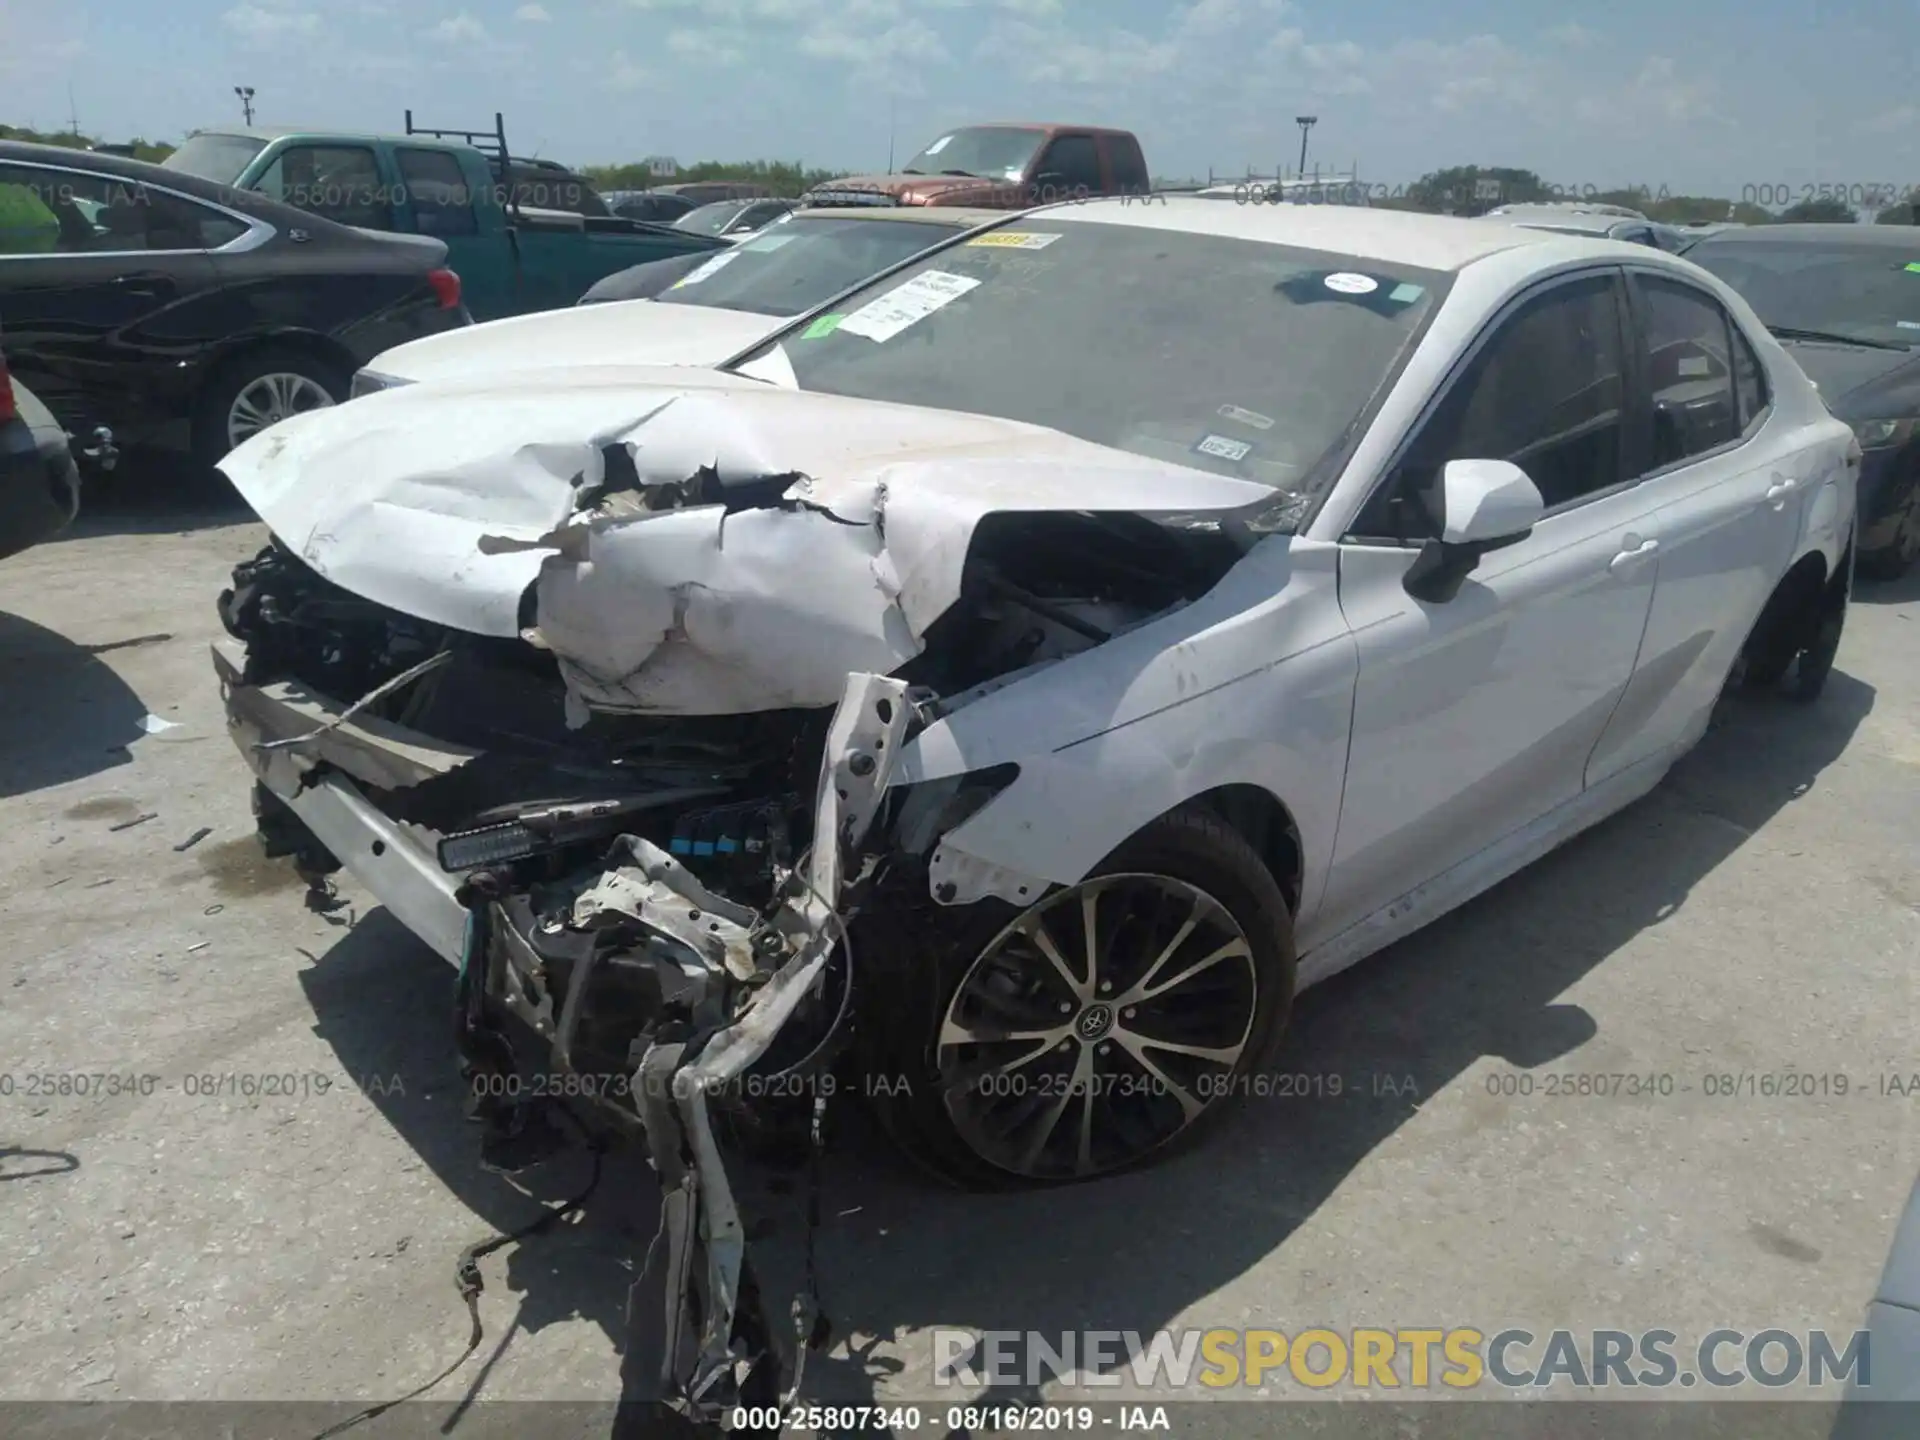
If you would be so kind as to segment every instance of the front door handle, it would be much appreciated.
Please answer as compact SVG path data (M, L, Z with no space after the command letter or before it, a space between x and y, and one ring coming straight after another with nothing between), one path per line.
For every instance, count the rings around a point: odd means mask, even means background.
M1776 473L1772 478L1772 482L1764 497L1775 511L1783 510L1787 500L1799 486L1796 478L1782 476Z
M1610 569L1616 572L1628 569L1638 561L1654 554L1658 548L1658 540L1649 538L1643 540L1636 536L1630 535L1625 538L1622 549L1610 562Z

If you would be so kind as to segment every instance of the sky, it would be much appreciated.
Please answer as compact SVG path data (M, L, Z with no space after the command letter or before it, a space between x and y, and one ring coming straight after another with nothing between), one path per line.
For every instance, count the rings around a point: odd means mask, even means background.
M482 129L502 110L513 150L582 165L642 159L783 159L831 169L884 169L891 139L901 161L956 124L993 119L1080 121L1134 129L1160 177L1269 173L1299 161L1298 114L1315 114L1308 159L1387 189L1451 164L1515 165L1573 192L1623 186L1785 203L1818 186L1920 186L1920 1L1622 0L1591 9L1522 0L852 0L59 0L0 0L0 122L80 130L106 139L178 139L195 126L238 121L234 85L253 85L258 122L397 131L409 106L420 124Z

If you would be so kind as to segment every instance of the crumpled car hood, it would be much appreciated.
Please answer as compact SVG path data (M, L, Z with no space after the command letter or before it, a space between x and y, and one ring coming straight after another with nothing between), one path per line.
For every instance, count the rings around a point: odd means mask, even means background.
M995 418L793 391L721 372L599 367L407 386L287 420L236 449L220 466L277 537L322 575L355 594L432 622L488 636L522 635L556 655L579 721L589 709L670 714L717 714L835 703L850 671L890 672L922 651L925 629L957 600L973 529L993 512L1223 512L1272 501L1268 487L1110 449L1040 427ZM659 496L690 488L705 470L721 490L774 480L777 498L659 508ZM522 597L535 586L535 625L522 630Z
M401 344L377 356L367 368L382 374L414 381L432 381L559 365L621 365L625 366L714 365L742 352L787 322L779 318L750 312L640 299L530 313L450 330Z

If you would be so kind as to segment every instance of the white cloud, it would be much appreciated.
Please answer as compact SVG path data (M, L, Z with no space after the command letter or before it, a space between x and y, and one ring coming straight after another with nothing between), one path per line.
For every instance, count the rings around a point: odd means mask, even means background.
M1920 126L1920 108L1910 104L1904 104L1889 109L1860 122L1859 128L1869 133L1896 133Z
M1545 38L1552 44L1572 49L1583 49L1591 46L1598 38L1595 32L1574 22L1569 21L1551 28L1545 32Z
M723 66L737 64L744 58L744 40L739 32L708 28L682 28L671 31L667 38L667 47L673 53Z
M630 92L639 90L648 84L651 77L644 67L631 60L624 48L615 51L605 64L596 66L603 88L619 92Z
M487 45L492 42L492 36L483 23L467 12L463 11L453 16L441 19L427 32L430 38L450 45L469 44Z
M543 5L537 3L521 4L514 12L514 20L526 23L548 23L552 17Z
M837 17L807 31L799 41L802 52L815 58L840 62L861 71L884 69L897 65L925 65L942 63L948 52L938 34L922 20L908 19L879 32L858 30L848 26L844 17Z
M270 45L282 40L318 34L322 18L315 12L302 9L292 0L243 0L223 14L222 22L250 44Z

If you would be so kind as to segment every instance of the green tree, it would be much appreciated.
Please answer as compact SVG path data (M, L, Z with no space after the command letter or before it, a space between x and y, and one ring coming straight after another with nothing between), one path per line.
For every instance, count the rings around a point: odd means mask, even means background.
M1920 201L1909 199L1892 206L1881 209L1874 218L1876 224L1920 225Z
M756 184L779 196L797 196L812 186L837 177L841 172L805 167L799 162L765 161L704 161L680 167L671 183L653 175L645 161L586 167L582 173L600 191L643 189L659 184L706 181L731 181Z
M1533 171L1508 167L1487 167L1464 165L1431 172L1408 187L1405 207L1437 213L1479 215L1499 205L1542 202L1562 198ZM1495 196L1482 195L1483 189L1493 188L1482 182L1493 182L1499 191Z
M1852 207L1842 200L1830 197L1818 197L1801 201L1789 207L1780 214L1779 219L1785 223L1857 223L1858 218Z

